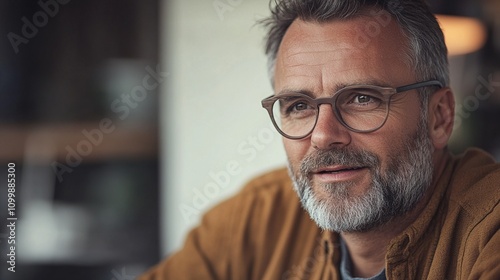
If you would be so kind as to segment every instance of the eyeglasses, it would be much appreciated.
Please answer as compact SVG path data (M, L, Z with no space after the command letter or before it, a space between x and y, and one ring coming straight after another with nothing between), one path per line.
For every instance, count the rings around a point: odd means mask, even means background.
M320 104L330 104L334 111L336 117L342 125L354 132L359 132L366 133L375 131L381 128L385 123L388 117L390 104L392 98L395 94L423 87L437 86L442 89L443 85L439 81L435 80L420 82L396 88L384 87L369 85L356 85L345 87L338 91L331 97L314 99L307 95L300 93L296 93L273 95L266 98L261 102L263 107L267 110L274 125L280 134L287 138L297 140L302 139L310 135L314 129L318 120L319 108Z

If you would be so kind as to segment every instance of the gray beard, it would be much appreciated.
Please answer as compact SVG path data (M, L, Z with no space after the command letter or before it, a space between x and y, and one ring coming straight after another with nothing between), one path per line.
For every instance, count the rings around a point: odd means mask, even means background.
M307 156L302 162L298 174L294 174L293 169L289 163L289 172L293 182L294 188L298 195L303 207L321 229L339 232L361 232L370 230L388 222L395 217L402 215L414 208L429 187L432 181L433 169L432 157L433 147L427 132L426 125L422 118L416 133L407 138L404 143L402 151L393 153L389 158L388 168L383 174L381 170L379 158L374 154L363 150L355 150L351 148L342 148L327 150L319 150L315 153ZM321 184L315 187L322 188L328 192L328 198L319 198L314 192L310 175L312 170L334 164L352 166L368 166L372 177L372 181L366 192L360 196L351 195L352 182Z

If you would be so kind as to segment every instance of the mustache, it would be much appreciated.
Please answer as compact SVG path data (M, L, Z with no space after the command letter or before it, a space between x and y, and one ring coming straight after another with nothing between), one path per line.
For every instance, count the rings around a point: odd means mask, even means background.
M373 169L379 165L379 158L374 154L365 150L359 150L351 148L334 148L336 149L323 150L319 150L306 156L301 163L299 170L301 174L306 176L315 170L329 166L337 165L341 165L357 167L366 167Z

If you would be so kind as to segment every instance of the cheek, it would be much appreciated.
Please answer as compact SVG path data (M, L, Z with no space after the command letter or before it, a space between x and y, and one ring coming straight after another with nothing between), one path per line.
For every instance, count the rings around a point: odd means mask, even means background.
M402 114L394 114L388 118L384 126L380 129L374 132L363 135L357 135L353 137L353 142L356 143L356 147L365 149L378 157L380 162L380 170L383 172L387 171L392 162L397 161L405 151L405 144L409 136L413 134L417 127L417 120L413 120Z
M410 135L414 135L417 130L421 115L420 106L420 102L416 94L407 96L405 100L391 104L390 113L384 126L379 130L382 139L387 139L388 143L395 141L395 146L399 147Z
M404 117L400 119L389 119L381 130L375 132L365 139L359 140L369 151L374 153L379 157L381 170L385 172L391 164L397 163L398 160L406 153L406 149L405 145L411 136L417 128L417 120L412 120Z
M396 101L392 101L390 108L390 112L386 123L383 128L387 128L392 131L394 135L409 134L416 130L417 127L420 120L421 114L420 101L418 97L417 93L412 93L407 95L403 99Z

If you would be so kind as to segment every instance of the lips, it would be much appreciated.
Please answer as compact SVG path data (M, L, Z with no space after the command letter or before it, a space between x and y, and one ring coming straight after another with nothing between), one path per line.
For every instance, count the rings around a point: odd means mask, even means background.
M339 173L343 172L361 170L359 169L367 168L364 166L359 166L361 167L353 166L337 166L333 167L328 167L319 169L315 171L312 172L315 174L330 174Z
M331 183L351 181L357 181L368 173L364 172L369 168L365 166L338 166L333 166L321 168L316 170L311 173L313 180L317 180L322 183Z

